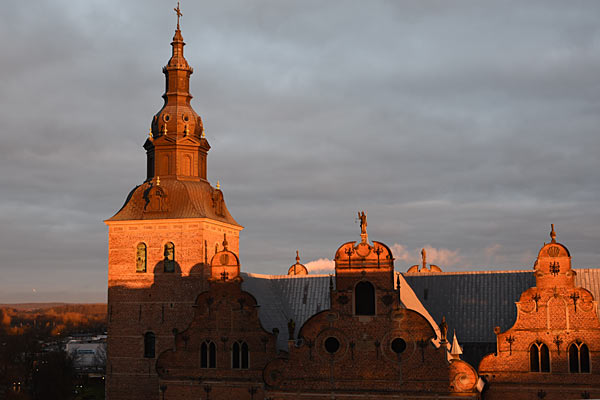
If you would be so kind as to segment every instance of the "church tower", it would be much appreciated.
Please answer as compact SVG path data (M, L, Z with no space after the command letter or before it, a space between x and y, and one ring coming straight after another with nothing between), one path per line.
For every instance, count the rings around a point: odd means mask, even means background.
M122 208L112 217L105 221L109 228L108 317L108 353L106 379L107 399L158 399L160 395L156 369L156 356L174 345L174 336L188 326L193 314L192 307L199 293L208 288L207 279L210 275L208 263L219 250L225 234L232 253L239 254L239 233L243 228L231 216L225 204L218 182L215 188L207 181L207 156L210 146L205 135L201 117L192 109L189 82L193 71L184 57L184 43L179 24L180 11L178 6L175 10L177 14L177 27L172 43L172 55L163 70L166 80L163 107L152 119L150 132L143 146L147 155L147 179L130 192Z

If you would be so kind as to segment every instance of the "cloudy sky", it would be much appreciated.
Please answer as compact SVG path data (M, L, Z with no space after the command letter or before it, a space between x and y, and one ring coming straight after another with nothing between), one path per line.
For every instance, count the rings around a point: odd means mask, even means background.
M445 270L530 269L540 246L549 239L550 222L556 224L559 240L570 248L575 267L600 266L600 1L310 1L240 0L182 1L182 25L188 62L195 68L191 84L194 108L203 118L211 148L208 170L210 182L220 181L231 214L243 225L240 253L243 271L282 274L294 261L296 248L315 271L326 266L341 242L359 239L356 211L367 210L370 238L392 245L400 272L419 261L421 247L427 247L430 261ZM175 23L174 1L157 0L15 1L4 1L0 18L0 256L0 302L49 301L105 301L107 262L107 228L102 221L118 211L129 190L145 178L144 142L152 115L161 108L165 81L161 70L168 60Z

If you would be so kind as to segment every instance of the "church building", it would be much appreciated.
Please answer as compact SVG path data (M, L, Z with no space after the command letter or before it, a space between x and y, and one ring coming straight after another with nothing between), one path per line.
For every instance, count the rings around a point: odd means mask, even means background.
M490 272L459 274L443 272L442 266L427 266L425 250L422 266L413 266L404 274L396 272L393 253L385 243L368 239L366 213L358 213L361 223L360 240L346 242L334 251L335 275L312 275L302 263L297 252L295 264L282 269L282 276L244 273L239 250L239 235L243 227L231 216L218 183L214 186L207 180L207 158L210 147L201 118L191 106L190 79L193 71L184 57L184 43L179 24L180 10L177 6L177 27L171 44L173 53L163 70L166 80L163 107L154 115L144 147L147 156L146 179L129 193L122 208L107 221L109 235L108 288L108 333L106 393L107 400L260 399L504 399L551 399L600 397L600 323L596 298L600 293L600 275L596 271L581 273L571 268L571 258L567 248L553 240L541 248L533 271L515 271L503 275ZM510 287L493 301L466 292L474 287L456 283L483 276L499 288ZM577 276L598 277L587 281L577 287Z

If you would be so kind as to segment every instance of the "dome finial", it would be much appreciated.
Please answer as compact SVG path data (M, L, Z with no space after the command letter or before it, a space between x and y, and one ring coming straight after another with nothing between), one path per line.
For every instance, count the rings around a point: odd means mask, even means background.
M556 243L556 233L554 229L554 224L551 224L551 229L550 236L552 240L551 241L552 243Z
M183 15L180 9L179 2L178 0L177 4L177 8L174 8L175 13L176 11L177 17L177 30L180 30L180 17Z
M217 180L216 189L219 189L220 191L220 182L221 181Z

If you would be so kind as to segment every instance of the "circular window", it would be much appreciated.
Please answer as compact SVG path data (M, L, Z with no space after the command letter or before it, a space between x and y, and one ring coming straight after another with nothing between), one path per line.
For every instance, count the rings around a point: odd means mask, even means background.
M391 346L392 350L397 354L399 354L405 351L407 346L406 341L401 338L396 338L392 341Z
M188 115L184 115L183 118L184 121L187 122L189 121L189 119Z
M338 339L334 337L330 337L325 340L324 344L325 348L328 353L332 354L336 353L339 349L340 347L340 343Z
M168 122L170 119L170 115L168 114L164 114L163 116L163 120L166 122Z

